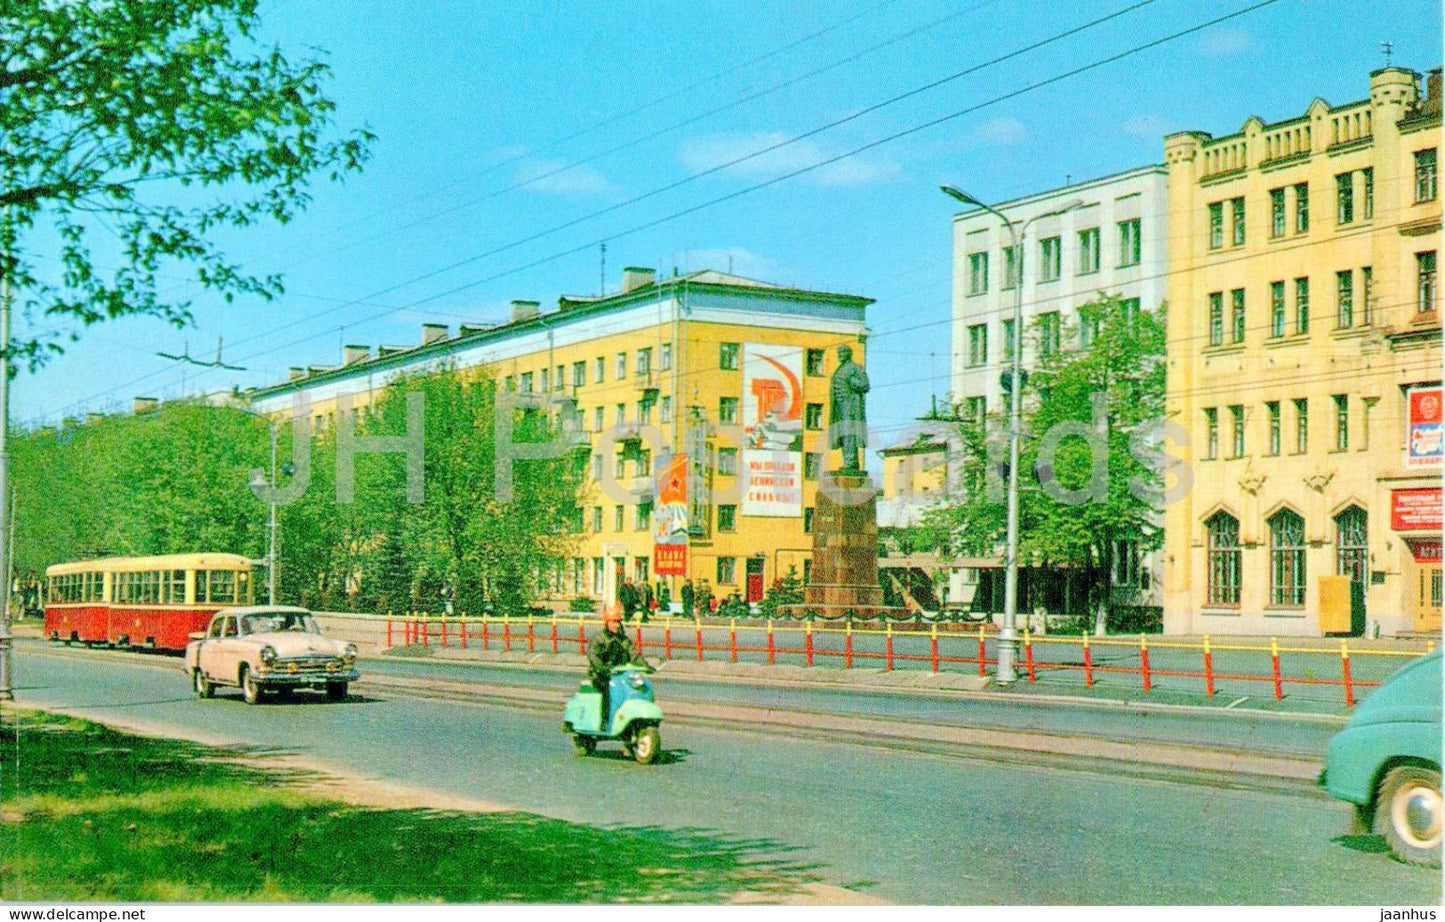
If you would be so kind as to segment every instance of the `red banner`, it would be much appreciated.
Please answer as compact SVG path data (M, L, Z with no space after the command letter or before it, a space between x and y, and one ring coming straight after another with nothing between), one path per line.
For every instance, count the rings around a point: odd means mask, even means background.
M1396 531L1440 531L1442 527L1442 487L1392 490L1391 515L1391 528Z
M688 525L687 490L688 465L686 454L660 455L655 463L654 478L657 495L657 503L654 513L654 573L659 576L685 576L687 569L687 547Z

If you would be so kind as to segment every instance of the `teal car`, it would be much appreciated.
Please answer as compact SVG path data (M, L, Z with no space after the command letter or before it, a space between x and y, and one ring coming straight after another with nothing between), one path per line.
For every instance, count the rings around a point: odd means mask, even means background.
M1358 827L1382 835L1399 861L1440 868L1442 811L1441 783L1442 715L1441 651L1435 651L1401 668L1358 706L1353 716L1329 744L1323 781L1328 794L1355 805Z

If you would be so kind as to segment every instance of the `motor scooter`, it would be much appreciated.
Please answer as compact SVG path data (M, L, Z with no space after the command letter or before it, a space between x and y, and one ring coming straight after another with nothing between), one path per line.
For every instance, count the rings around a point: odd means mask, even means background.
M571 736L575 751L580 755L591 755L599 742L621 741L624 755L632 757L642 764L649 764L655 761L660 752L660 724L664 713L655 702L652 684L645 675L655 671L650 665L634 663L615 667L611 671L609 690L609 715L605 726L600 715L602 696L590 681L583 681L577 692L568 702L564 710L563 731Z

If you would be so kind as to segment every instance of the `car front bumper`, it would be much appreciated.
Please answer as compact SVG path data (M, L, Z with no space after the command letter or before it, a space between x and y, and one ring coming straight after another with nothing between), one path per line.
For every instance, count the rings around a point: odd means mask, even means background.
M284 670L265 672L259 670L254 673L255 682L264 687L287 687L322 686L337 682L351 682L359 679L359 670L353 669L322 672L301 672L291 673Z

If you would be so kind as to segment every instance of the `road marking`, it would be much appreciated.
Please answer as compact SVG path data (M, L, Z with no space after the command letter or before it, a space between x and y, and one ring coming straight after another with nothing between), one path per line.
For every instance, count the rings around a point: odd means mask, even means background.
M1231 709L1240 704L1250 699L1246 696L1239 698L1227 705L1226 705L1224 709Z

